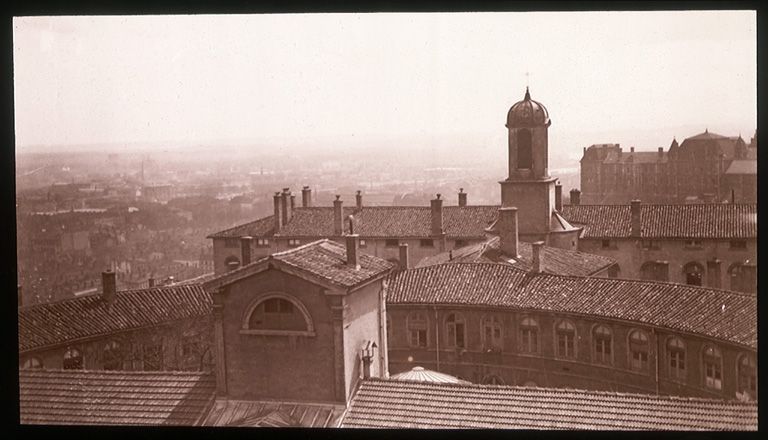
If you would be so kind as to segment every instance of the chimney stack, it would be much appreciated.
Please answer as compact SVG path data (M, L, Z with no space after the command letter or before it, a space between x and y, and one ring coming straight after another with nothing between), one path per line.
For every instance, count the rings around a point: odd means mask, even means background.
M721 288L721 261L716 258L707 262L707 275L708 279L707 286L714 288Z
M281 193L277 191L273 197L274 201L274 222L275 232L279 232L282 227L283 223L283 219L281 205Z
M467 206L467 193L463 193L463 188L460 188L460 190L458 194L458 206L463 207Z
M555 207L558 212L562 211L562 186L559 181L555 184Z
M640 238L641 234L641 223L640 212L641 200L631 200L631 236L635 238Z
M334 213L333 226L334 224L334 236L343 236L343 216L342 203L343 203L340 199L340 195L336 195L336 199L333 201Z
M110 270L102 272L102 292L101 299L106 303L110 304L114 301L116 294L116 273Z
M659 155L663 155L664 151L663 147L658 147L658 151Z
M351 267L355 269L360 269L359 260L359 235L355 234L351 234L346 236L346 253L347 251L346 265Z
M361 210L362 208L362 195L360 190L357 190L356 195L356 208L357 210Z
M630 146L630 153L634 153L634 151L635 149L633 145L631 148Z
M532 264L531 271L534 273L542 273L541 257L541 253L542 247L545 243L542 241L538 241L531 244L532 246Z
M295 196L294 194L290 194L290 210L291 214L293 213L295 206Z
M283 188L281 195L282 222L283 225L287 225L291 217L291 213L289 207L289 203L288 201L290 194L289 188Z
M435 199L431 199L431 232L433 236L443 235L443 212L441 194L437 194Z
M241 256L242 266L248 265L251 261L251 248L252 236L244 236L240 238L241 246Z
M570 204L573 205L580 205L580 190L575 188L570 190Z
M155 279L153 277L149 277L151 278L148 278L148 286L149 288L153 288L155 285Z
M311 199L311 190L309 186L304 186L302 189L302 207L311 207L312 204Z
M498 221L498 229L500 240L500 250L505 254L513 258L518 258L518 228L517 207L503 207L499 208Z
M409 257L408 244L406 243L399 243L399 255L400 269L404 270L410 267Z

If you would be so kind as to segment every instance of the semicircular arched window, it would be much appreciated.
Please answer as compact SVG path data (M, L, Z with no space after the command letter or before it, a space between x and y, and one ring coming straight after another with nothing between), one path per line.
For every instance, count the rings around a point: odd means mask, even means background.
M118 370L122 368L123 362L123 353L120 345L117 341L114 340L107 342L103 348L103 362L102 362L104 370Z
M283 294L274 294L257 300L250 306L245 315L241 332L246 334L279 335L311 336L315 335L313 324L310 315L301 302L294 298Z
M76 348L70 348L65 351L63 358L63 364L62 362L63 369L84 369L84 363L83 356L80 350Z
M30 357L25 360L21 368L24 369L39 369L43 368L43 364L42 360L37 357Z
M711 345L706 345L702 354L703 359L704 381L706 387L718 390L722 390L722 354L720 349Z

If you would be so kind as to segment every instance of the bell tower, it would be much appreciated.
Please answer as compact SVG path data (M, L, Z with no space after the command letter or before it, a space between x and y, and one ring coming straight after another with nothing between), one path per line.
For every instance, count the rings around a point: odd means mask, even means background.
M549 175L548 164L548 129L551 124L547 109L540 103L531 99L530 92L526 86L524 98L512 106L508 112L506 126L508 133L508 176L506 180L501 181L501 207L518 207L519 233L521 240L528 241L548 240L555 207L555 179Z

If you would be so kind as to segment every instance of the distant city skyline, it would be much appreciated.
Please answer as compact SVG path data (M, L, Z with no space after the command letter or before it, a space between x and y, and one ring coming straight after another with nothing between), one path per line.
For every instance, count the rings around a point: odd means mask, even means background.
M510 105L522 98L527 84L533 98L545 104L551 113L550 147L554 153L577 158L590 143L612 142L651 148L668 145L674 135L680 140L706 130L729 136L742 135L748 142L756 127L756 17L754 11L354 14L26 17L14 18L14 68L16 143L17 154L48 145L52 151L78 145L252 143L310 144L319 140L346 145L371 141L440 140L445 150L476 142L505 148L504 116Z

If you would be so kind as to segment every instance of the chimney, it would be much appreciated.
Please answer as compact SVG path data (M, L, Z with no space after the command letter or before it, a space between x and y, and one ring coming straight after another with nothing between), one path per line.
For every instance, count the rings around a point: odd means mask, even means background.
M707 286L714 288L721 288L721 261L716 258L707 262Z
M340 195L336 195L336 199L333 201L334 213L333 226L334 224L334 236L343 236L343 216L342 203L343 203L340 199Z
M359 235L355 234L351 234L346 236L346 250L347 254L346 261L346 265L351 267L355 269L360 269L359 260Z
M463 188L460 188L460 190L458 194L458 206L463 207L467 206L467 193L463 193Z
M518 258L518 228L517 207L503 207L499 208L498 223L498 229L500 240L500 250L505 254L513 258Z
M105 303L111 304L114 300L116 293L116 273L110 270L102 272L102 293L101 298Z
M289 207L288 201L290 193L289 188L283 188L281 195L282 222L283 225L287 225L290 220L291 214Z
M531 244L532 246L532 264L531 271L534 273L542 273L541 256L541 250L544 243L543 241L538 241Z
M290 210L291 214L293 213L295 206L295 195L291 194L290 197Z
M283 224L283 221L281 205L281 193L277 191L273 197L274 201L274 222L275 232L278 232L281 228Z
M242 266L248 265L251 261L251 248L252 236L244 236L240 238L241 246L241 256Z
M631 147L630 148L630 153L634 153L635 148L633 146Z
M311 207L312 204L311 199L311 190L309 186L304 186L302 189L302 207Z
M408 243L399 243L399 255L400 269L408 269L410 266L409 258Z
M575 188L570 190L570 204L573 205L580 205L580 190Z
M356 195L356 208L357 210L361 210L362 208L362 195L360 190L357 190Z
M18 304L18 307L21 307L23 303L22 287L21 285L17 285Z
M437 194L435 199L431 199L431 233L433 236L442 235L443 233L443 214L441 194Z
M631 236L636 238L640 238L641 234L641 223L640 212L641 200L631 200Z
M559 181L555 184L555 208L558 212L562 211L562 186Z
M658 147L658 151L659 155L663 155L664 151L663 147Z
M149 277L151 278L148 278L148 286L149 288L153 288L155 285L155 279L153 277Z

